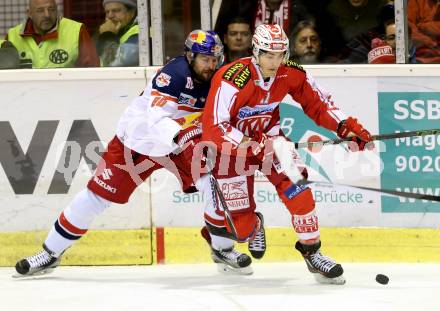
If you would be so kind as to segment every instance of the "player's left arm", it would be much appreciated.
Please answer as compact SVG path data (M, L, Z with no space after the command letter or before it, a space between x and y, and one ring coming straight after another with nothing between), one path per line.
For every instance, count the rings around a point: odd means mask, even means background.
M300 103L305 113L318 125L335 132L342 138L353 137L353 141L357 144L359 150L363 150L366 144L372 140L369 131L364 128L358 121L356 118L346 116L334 103L329 93L320 88L314 79L310 75L305 73L304 77L301 84L297 88L298 91L291 94L294 100Z
M235 105L238 91L234 86L220 79L212 81L210 89L202 118L203 132L203 140L213 142L220 148L223 143L227 142L232 144L234 148L237 148L240 143L242 142L244 135L241 131L234 127L231 123L231 115Z

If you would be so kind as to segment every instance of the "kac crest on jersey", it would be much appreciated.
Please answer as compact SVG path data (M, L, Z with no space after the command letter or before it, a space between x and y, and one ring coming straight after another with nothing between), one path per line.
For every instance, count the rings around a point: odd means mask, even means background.
M254 132L255 133L257 132L261 132L265 130L269 124L271 119L271 115L259 115L247 118L238 121L236 124L237 129L244 133L243 134L247 136L252 136Z

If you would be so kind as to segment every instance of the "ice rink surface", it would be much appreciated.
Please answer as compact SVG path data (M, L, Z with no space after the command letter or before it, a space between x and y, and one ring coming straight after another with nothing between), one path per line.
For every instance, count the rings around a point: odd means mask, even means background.
M341 286L317 284L306 269L305 262L284 264L254 264L254 274L250 276L240 276L222 275L218 273L215 264L190 265L128 266L106 267L61 267L56 269L54 273L40 277L15 279L10 276L14 273L14 268L0 268L0 311L40 310L50 311L127 310L150 310L195 311L220 310L224 311L251 310L280 311L280 310L359 311L418 310L423 311L440 310L440 264L343 264L347 283ZM387 274L390 279L389 285L382 285L375 282L375 277L377 273Z

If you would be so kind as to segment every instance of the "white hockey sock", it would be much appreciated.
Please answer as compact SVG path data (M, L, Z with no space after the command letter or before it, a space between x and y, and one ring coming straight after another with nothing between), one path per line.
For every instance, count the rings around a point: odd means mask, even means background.
M231 239L214 235L211 234L211 246L216 250L229 249L233 247L235 243L235 241Z
M112 202L106 200L95 194L88 189L84 189L76 195L72 202L65 209L60 215L51 229L45 241L45 244L49 250L55 253L56 257L60 256L63 252L86 233L93 219L104 211Z

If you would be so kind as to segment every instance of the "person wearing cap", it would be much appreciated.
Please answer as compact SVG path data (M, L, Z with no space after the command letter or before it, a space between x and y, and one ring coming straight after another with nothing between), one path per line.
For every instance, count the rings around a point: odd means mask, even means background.
M17 49L20 56L20 61L28 62L32 62L32 68L57 68L80 67L97 67L100 65L96 49L84 25L78 22L58 16L58 8L55 0L30 0L26 21L10 29L7 34L6 39L12 43Z
M393 46L388 45L387 42L379 38L374 38L372 41L371 46L372 48L368 54L368 63L371 64L391 64L396 63L396 58L395 53L392 47Z
M137 20L137 0L103 0L103 4L105 12L105 19L104 23L100 25L97 46L102 66L109 66L113 67L124 66L139 66L139 46L138 42L139 26Z

